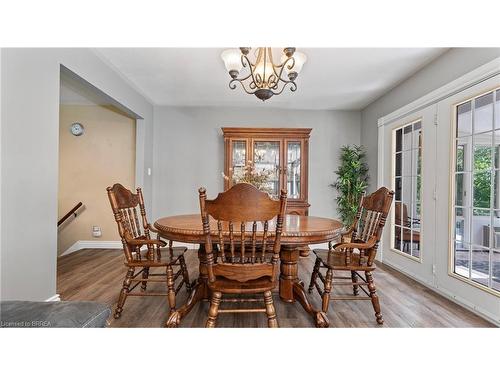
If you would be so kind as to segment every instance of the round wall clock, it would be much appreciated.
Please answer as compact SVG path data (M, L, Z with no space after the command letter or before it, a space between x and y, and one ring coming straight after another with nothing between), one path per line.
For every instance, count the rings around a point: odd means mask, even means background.
M72 125L71 123L70 129L71 133L75 136L79 136L83 134L84 130L84 128L82 124L78 123L73 123Z

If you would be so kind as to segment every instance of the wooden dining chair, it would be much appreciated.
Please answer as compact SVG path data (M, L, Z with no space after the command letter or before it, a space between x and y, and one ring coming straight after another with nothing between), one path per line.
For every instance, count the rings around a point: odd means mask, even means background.
M125 266L128 268L119 297L114 316L116 319L120 318L127 296L167 296L171 313L176 309L176 296L184 284L189 294L191 286L189 281L188 270L184 258L186 247L172 247L172 241L166 242L160 239L158 232L147 221L142 191L138 187L135 195L119 183L107 188L108 196L121 239L125 256ZM166 284L167 292L146 292L148 282L158 282ZM150 273L150 269L164 269L164 272L156 273ZM141 292L134 293L133 290L141 283ZM151 239L150 232L157 233L157 239ZM180 281L176 287L176 282L180 277ZM178 269L175 273L173 268ZM138 210L141 218L139 220ZM136 283L131 287L132 282Z
M343 238L341 242L334 245L330 241L328 249L321 249L313 250L316 256L316 260L308 290L310 294L315 287L322 298L322 312L327 313L330 300L351 300L358 299L371 300L375 313L377 323L383 324L383 320L378 297L372 274L376 267L374 261L381 236L392 201L394 192L382 187L370 195L362 197L354 223L348 231L344 232L343 237L351 233L351 239L348 243ZM353 285L353 296L345 295L338 295L329 296L334 285ZM349 271L351 276L334 276L334 271ZM360 288L367 296L358 296ZM321 269L326 269L326 275L321 274ZM323 285L323 290L318 281L318 277ZM345 280L340 282L335 282L336 279ZM359 274L364 273L365 279ZM368 287L367 291L364 286Z
M221 193L213 200L206 199L206 191L203 187L199 189L200 208L207 256L208 286L211 292L211 300L206 327L214 328L219 313L252 312L266 312L269 327L278 327L272 296L272 291L277 285L280 250L280 242L286 206L287 192L282 189L279 200L274 200L266 193L247 183L238 183L225 192ZM219 309L221 302L265 302L265 308L240 309ZM264 299L241 298L222 300L222 294L253 295L263 293ZM212 245L212 237L218 242L218 249ZM269 225L270 221L275 218L275 228Z

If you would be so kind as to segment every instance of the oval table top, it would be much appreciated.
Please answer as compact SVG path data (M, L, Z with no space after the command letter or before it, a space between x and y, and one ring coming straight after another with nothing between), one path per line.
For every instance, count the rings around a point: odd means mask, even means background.
M342 229L342 223L337 220L326 218L310 216L286 215L281 238L281 245L303 245L323 243L336 239ZM191 243L201 243L205 242L200 214L190 214L186 215L179 215L160 218L154 223L154 227L159 231L162 236L170 240ZM215 240L217 236L217 222L210 217L210 226ZM274 232L275 220L269 221L269 233ZM235 226L235 237L239 226ZM247 233L251 232L251 223L249 229Z

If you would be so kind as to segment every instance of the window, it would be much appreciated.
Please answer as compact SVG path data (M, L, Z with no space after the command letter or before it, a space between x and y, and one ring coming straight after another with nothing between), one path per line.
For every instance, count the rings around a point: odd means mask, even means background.
M393 250L399 251L411 257L420 258L421 248L421 200L422 172L421 168L422 158L422 124L421 120L417 120L394 130L393 138L394 142L393 165L393 169L394 173L393 180L395 195L393 222L392 246Z
M497 89L456 105L455 130L454 195L454 203L453 218L454 222L453 263L453 272L485 287L500 291L500 127L500 90Z

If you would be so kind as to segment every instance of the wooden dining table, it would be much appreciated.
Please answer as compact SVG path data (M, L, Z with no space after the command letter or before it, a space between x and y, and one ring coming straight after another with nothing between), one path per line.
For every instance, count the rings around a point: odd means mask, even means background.
M279 290L279 297L285 302L290 303L299 302L305 310L313 319L317 327L329 327L329 322L326 314L315 308L308 300L303 281L298 277L298 265L300 248L308 245L328 242L339 238L342 228L341 222L333 219L311 216L286 215L281 240ZM197 303L210 297L206 264L205 239L203 232L200 214L187 214L160 218L154 224L161 237L169 240L187 243L199 244L198 254L199 262L199 275L194 284L192 291L185 304L180 307L170 314L165 325L169 327L177 327L183 319ZM211 219L210 226L215 244L218 240L217 222ZM274 227L275 221L271 220L269 224L270 233Z

